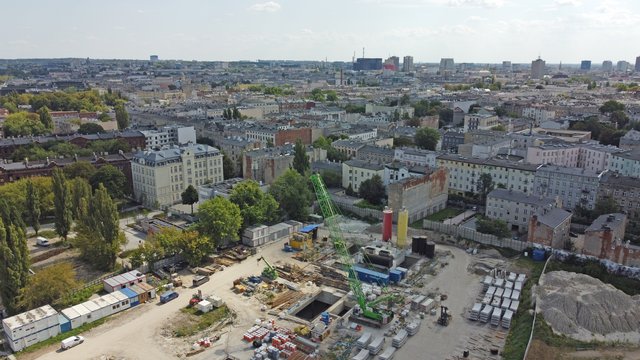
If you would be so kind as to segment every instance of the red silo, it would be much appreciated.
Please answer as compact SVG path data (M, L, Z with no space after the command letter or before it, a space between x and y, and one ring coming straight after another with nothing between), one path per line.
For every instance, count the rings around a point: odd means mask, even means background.
M382 238L383 241L390 241L392 237L393 215L393 210L390 208L385 208L383 212Z

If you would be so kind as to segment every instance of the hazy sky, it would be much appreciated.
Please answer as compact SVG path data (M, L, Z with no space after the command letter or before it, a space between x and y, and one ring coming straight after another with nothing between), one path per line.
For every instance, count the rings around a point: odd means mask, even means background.
M157 54L162 59L207 60L255 60L259 59L332 60L350 61L355 51L357 57L362 56L363 46L367 57L380 57L412 55L415 62L435 62L444 57L454 57L456 62L529 62L539 55L549 63L576 63L585 58L599 64L602 60L625 60L634 62L640 51L640 0L298 0L113 0L107 1L85 0L61 0L49 1L22 0L3 3L0 39L0 58L59 57L148 59L150 54Z

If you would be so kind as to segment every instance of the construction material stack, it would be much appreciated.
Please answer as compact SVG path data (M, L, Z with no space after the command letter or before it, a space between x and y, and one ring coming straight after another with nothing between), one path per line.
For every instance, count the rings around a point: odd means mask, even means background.
M484 323L490 322L489 321L493 311L493 307L489 305L485 305L481 312L480 313L479 320Z
M402 329L393 337L392 342L392 346L398 348L402 347L406 342L408 338L408 334L406 330Z
M473 321L475 321L479 320L481 309L482 311L482 303L475 303L469 315L469 319Z
M512 319L514 312L510 310L506 310L503 317L502 318L501 326L506 329L509 329L511 324Z

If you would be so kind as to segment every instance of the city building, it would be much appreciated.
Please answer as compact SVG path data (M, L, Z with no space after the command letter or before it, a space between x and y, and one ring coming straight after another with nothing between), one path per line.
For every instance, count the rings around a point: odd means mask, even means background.
M465 133L460 131L452 130L448 130L450 131L446 131L442 134L441 145L441 150L452 153L458 153L458 146L465 143Z
M559 208L555 208L532 215L529 220L527 241L558 249L570 249L570 229L572 213Z
M365 145L358 149L356 155L355 159L382 164L388 163L393 161L395 153L393 149L388 147L381 147L370 145Z
M490 130L491 128L500 124L498 116L491 114L487 114L475 113L473 114L468 114L464 115L464 124L463 131L466 132L473 130Z
M242 177L242 172L243 154L247 151L260 148L260 142L250 140L240 137L225 137L216 139L215 143L223 153L227 155L233 164L233 176Z
M150 55L150 62L155 62L159 61L159 56L157 55Z
M248 140L261 142L262 146L282 146L289 143L294 144L299 138L306 145L310 145L312 142L312 128L297 128L289 127L285 128L267 127L253 127L245 130L245 136Z
M545 73L545 65L546 67L545 61L539 58L536 60L532 61L531 68L531 78L534 79L541 79L544 77Z
M529 194L523 192L497 188L493 190L487 195L485 211L485 216L492 219L505 221L512 231L523 232L527 230L531 216L535 214L542 214L545 210L549 210L561 207L561 200L557 197L546 197Z
M602 64L602 71L605 72L612 72L613 70L613 65L612 61L608 60L604 60Z
M582 60L580 66L580 70L583 71L590 71L591 69L591 60Z
M365 71L382 70L383 67L381 58L357 58L355 63L353 65L353 70L358 71Z
M391 70L394 71L400 71L400 66L399 57L397 56L392 56L385 60L384 65L385 69Z
M403 72L411 72L415 71L415 69L412 56L404 56L403 60L402 69Z
M398 162L391 162L384 165L384 175L382 179L385 186L395 182L401 181L408 178L415 177L419 177L423 176L431 171L429 168L422 166L407 166L402 164Z
M413 118L414 116L415 108L411 106L390 106L378 105L371 103L367 103L365 106L365 114L373 114L382 113L387 115L392 116L397 112L400 118L406 117Z
M596 172L578 168L571 168L552 165L540 165L535 174L534 185L534 194L541 196L559 196L562 201L562 206L566 209L572 209L579 205L584 207L590 210L594 209L597 196L600 179L606 171Z
M625 150L631 150L640 148L640 131L634 130L636 129L631 129L623 136L620 139L619 148Z
M350 159L356 157L358 150L365 146L366 144L361 142L345 139L337 140L332 143L332 145L335 149L344 154Z
M407 147L403 147L394 149L394 155L393 160L397 161L403 164L411 166L421 166L433 168L437 168L437 159L438 153L430 150Z
M612 154L610 163L609 170L617 172L621 175L636 178L640 178L640 150L635 149L631 150Z
M133 155L131 162L134 196L140 202L149 207L166 207L181 202L181 193L190 185L195 187L207 183L220 183L224 180L222 160L223 156L219 150L211 146L199 144L191 144L183 146L175 145L168 149L139 151Z
M277 147L256 149L249 151L245 151L243 155L242 170L244 179L251 179L263 184L271 184L286 171L292 167L294 156L294 144L286 144L288 145ZM323 149L307 146L306 152L310 162L327 160L327 151Z
M145 136L145 142L146 148L153 149L158 149L164 146L177 145L185 145L190 143L196 144L196 132L194 126L169 125L156 130L144 130L140 132Z
M626 72L628 71L630 67L630 63L626 61L622 60L621 60L617 62L616 67L616 71L619 72Z
M636 56L635 66L635 70L636 72L640 72L640 56L638 56L637 58Z
M640 181L636 178L625 176L623 176L616 172L606 172L600 179L600 184L597 197L599 199L610 197L620 206L621 211L628 213L640 212Z
M20 351L27 347L55 336L60 333L60 322L58 318L58 312L49 305L45 305L40 307L2 320L2 324L8 345L15 352Z
M595 256L601 259L606 259L627 266L640 266L640 247L631 245L624 240L628 219L625 214L617 213L600 215L585 231L584 244L582 254Z
M512 70L512 65L511 61L503 61L502 64L502 71L505 72L511 72Z
M526 118L534 120L536 126L546 121L552 120L556 118L556 112L552 110L547 110L540 106L533 106L527 107L522 108L522 116Z
M381 180L384 178L384 166L380 164L367 162L360 160L352 159L342 163L342 187L346 189L350 187L356 192L359 190L360 184L366 180L370 179L377 174Z
M442 75L446 72L451 72L455 70L455 63L453 58L441 58L439 69L440 74Z
M407 209L410 223L424 218L445 208L448 197L448 174L447 169L441 168L432 170L432 171L422 176L409 178L390 184L387 188L388 200L388 204L394 211L394 215L397 219L398 212L402 209Z

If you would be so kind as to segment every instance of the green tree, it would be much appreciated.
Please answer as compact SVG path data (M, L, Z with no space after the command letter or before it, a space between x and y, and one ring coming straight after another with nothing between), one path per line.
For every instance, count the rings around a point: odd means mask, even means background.
M321 88L316 88L311 91L311 96L312 100L320 102L324 102L325 100L325 96Z
M78 161L64 167L63 171L67 179L74 179L79 177L88 180L92 178L96 171L95 167L91 163L87 161Z
M417 130L414 141L416 145L420 148L434 151L440 138L440 135L438 131L434 129L426 127L424 127Z
M386 196L385 191L384 185L380 176L375 174L373 177L364 181L360 184L359 191L359 196L364 199L371 204L376 205L380 205L385 197Z
M484 217L480 217L476 223L477 230L482 233L491 234L496 236L500 238L507 238L511 237L511 233L506 222L501 220L494 220Z
M229 197L230 201L238 206L240 210L243 219L242 224L243 229L256 224L266 224L270 225L280 220L278 208L278 204L271 194L263 192L257 182L252 180L246 180L236 185L232 190Z
M40 206L41 208L39 195L33 184L30 179L27 180L26 199L26 206L29 222L32 227L37 235L40 228L40 224L39 222L41 213Z
M241 119L242 117L241 113L240 112L237 108L238 107L234 107L232 111L232 118L235 119Z
M334 102L338 100L338 97L336 91L332 90L330 90L326 92L326 100L329 101Z
M340 173L335 172L326 170L322 170L320 173L321 176L323 181L328 188L332 188L333 187L338 188L342 186L342 177Z
M108 271L114 268L120 247L125 241L124 235L119 228L119 219L117 209L115 204L104 186L100 184L94 193L92 199L83 199L79 217L76 228L77 234L74 240L74 244L80 251L82 258L97 269L104 271Z
M318 148L327 150L331 147L331 143L326 137L322 136L319 137L319 138L314 141L312 145L313 145L314 148Z
M184 258L192 267L199 266L203 261L206 256L214 250L211 241L205 236L201 235L196 231L185 231L180 236L178 245Z
M51 115L49 110L50 109L45 106L44 106L37 110L37 114L39 115L39 120L42 124L46 130L51 131L54 129L54 123Z
M70 291L78 287L78 283L75 270L71 263L67 262L49 266L38 271L30 278L26 286L21 289L19 304L21 308L30 309L53 303Z
M130 124L129 115L125 107L123 102L119 102L114 107L115 111L116 119L118 125L118 129L122 130L127 128Z
M491 129L491 130L496 131L506 132L507 130L505 126L501 124L494 126Z
M10 137L36 135L46 134L48 131L40 121L38 114L34 113L18 112L7 116L4 122L4 132L6 137Z
M439 110L438 114L439 116L439 120L446 124L453 122L453 116L454 114L452 109L444 108L440 110Z
M103 112L98 116L98 120L102 122L108 122L112 120L111 116L107 113Z
M10 315L18 312L19 308L18 300L20 289L24 287L27 283L29 274L29 252L27 246L24 225L14 208L10 208L3 198L0 202L0 265L0 296L5 307Z
M304 176L306 172L310 168L309 157L306 152L306 148L301 139L297 139L294 148L294 152L293 167L297 172Z
M65 175L60 168L55 168L52 177L52 184L54 197L55 219L55 229L57 234L63 238L64 242L66 242L69 231L70 233L72 222L71 198Z
M70 189L71 195L71 203L72 215L74 219L79 219L80 215L80 211L82 204L83 199L86 200L91 199L92 195L92 189L87 179L81 177L77 177L67 181Z
M613 100L607 100L599 109L599 111L603 114L612 113L616 111L624 111L625 109L625 105L617 101Z
M92 134L101 133L105 131L103 127L100 125L96 123L83 123L85 124L81 124L78 130L78 133L83 134Z
M110 195L114 198L122 198L124 194L128 193L126 176L117 168L109 164L107 164L99 168L92 176L89 181L94 190L98 188L99 184L103 184Z
M626 126L629 122L630 120L626 113L624 111L618 110L611 113L610 117L610 121L613 123L617 124L617 128L621 129L622 128Z
M287 218L299 221L306 221L309 214L309 208L312 203L313 195L309 189L309 185L306 178L293 169L289 169L272 184L269 191L274 198L280 205L281 210L283 211Z
M223 176L225 180L228 179L235 177L237 173L235 170L235 167L233 162L229 156L224 152L222 152L223 154Z
M604 196L599 198L598 198L595 204L593 212L593 217L594 219L601 215L615 213L619 213L621 210L620 206L613 197L609 196Z
M492 177L489 173L482 173L479 177L476 184L476 189L480 195L482 201L486 204L486 198L488 194L495 188L495 184Z
M199 199L199 195L197 190L191 185L189 185L181 194L182 204L190 205L191 207L191 214L193 214L193 204L197 203Z
M197 214L199 220L196 228L202 234L207 236L210 240L212 249L215 244L222 244L228 241L239 241L239 233L242 223L242 216L239 207L235 204L221 196L217 196L213 198L205 201L199 206Z

